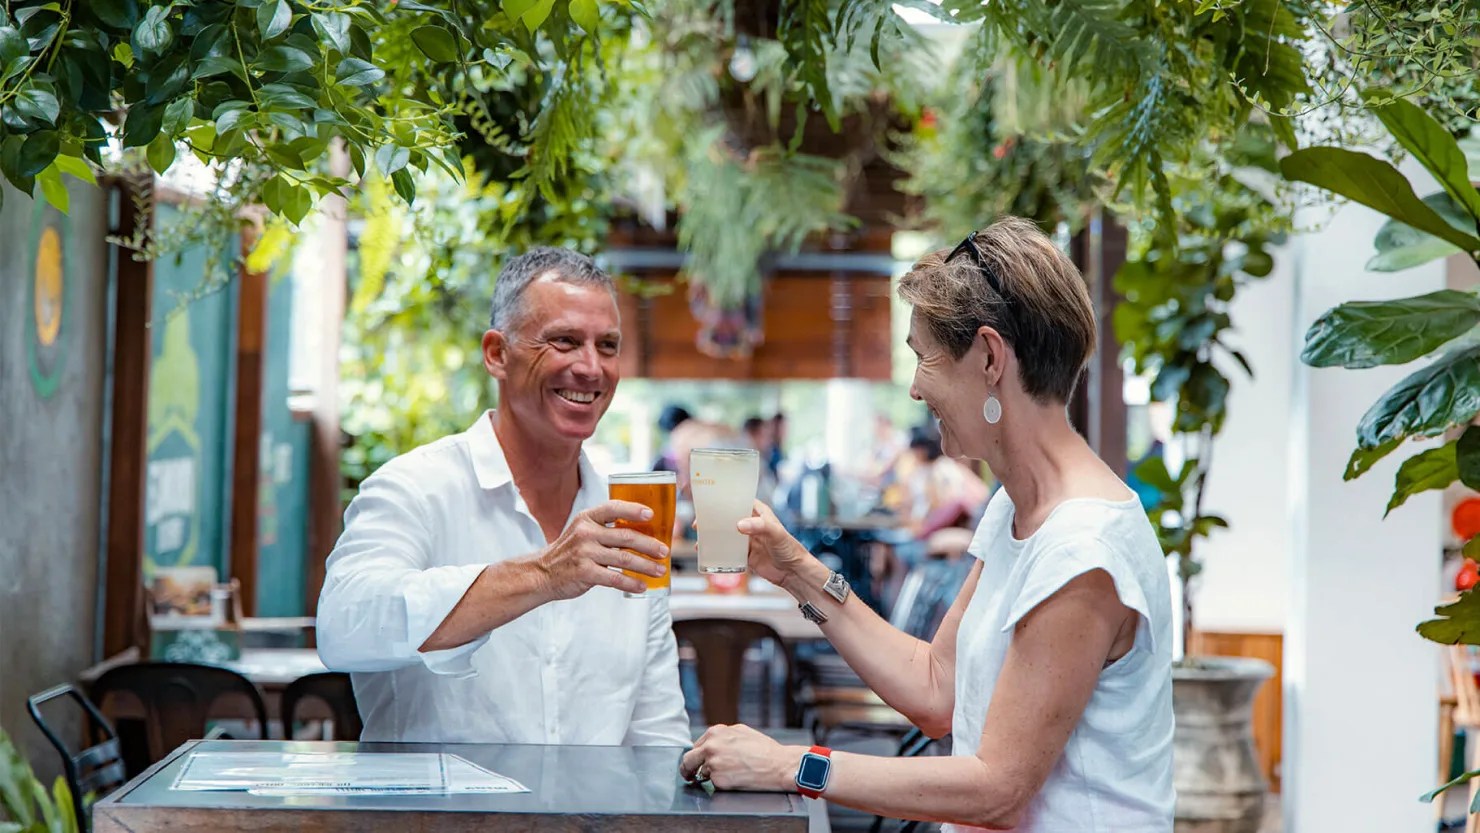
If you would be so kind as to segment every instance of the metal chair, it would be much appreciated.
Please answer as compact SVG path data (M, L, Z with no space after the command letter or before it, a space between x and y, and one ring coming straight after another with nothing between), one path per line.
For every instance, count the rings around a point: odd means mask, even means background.
M673 630L678 641L687 643L694 648L704 721L711 725L738 723L746 653L754 644L770 640L779 647L785 660L784 685L786 701L786 725L794 725L792 661L779 634L767 624L749 621L711 618L681 621L673 623ZM763 704L762 722L770 723L769 670L769 665L763 681L767 696Z
M303 676L290 683L281 695L280 706L284 736L291 739L300 701L305 698L316 698L328 705L333 719L334 741L357 741L363 730L363 722L358 711L350 675L342 672L327 672Z
M132 697L140 704L144 717L145 749L131 749L126 736L122 748L132 776L141 763L146 767L158 761L187 741L207 737L207 723L217 712L218 701L231 697L246 702L246 711L259 725L258 739L268 739L268 715L261 693L253 683L241 674L225 668L187 663L151 661L113 667L100 676L92 685L92 699L105 708L109 697Z
M61 757L66 780L72 794L73 808L78 825L84 830L91 830L89 811L92 803L126 782L127 777L117 733L92 702L70 684L63 684L28 698L27 709L32 719ZM84 738L91 738L101 734L105 739L74 754L52 726L42 716L40 707L61 697L70 697L82 710L89 724L84 730Z

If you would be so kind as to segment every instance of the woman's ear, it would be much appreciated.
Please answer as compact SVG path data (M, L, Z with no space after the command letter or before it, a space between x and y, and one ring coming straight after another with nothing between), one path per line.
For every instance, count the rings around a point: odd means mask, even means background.
M1007 347L999 332L992 327L984 326L977 331L977 343L981 353L981 363L985 372L987 385L995 388L1000 382L1005 371L1007 356Z

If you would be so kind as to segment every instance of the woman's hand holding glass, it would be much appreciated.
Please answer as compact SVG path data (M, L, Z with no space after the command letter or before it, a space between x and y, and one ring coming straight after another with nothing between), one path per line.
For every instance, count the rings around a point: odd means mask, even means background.
M749 537L748 564L750 571L775 585L784 587L789 580L817 561L785 528L770 508L764 503L758 500L754 502L753 516L739 522L737 529Z

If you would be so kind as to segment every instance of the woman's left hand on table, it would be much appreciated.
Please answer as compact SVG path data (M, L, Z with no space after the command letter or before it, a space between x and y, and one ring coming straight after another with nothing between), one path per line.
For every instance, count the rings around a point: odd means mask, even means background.
M744 725L717 725L710 728L681 759L680 773L685 780L691 782L709 780L716 789L733 790L788 792L795 791L795 775L804 752L802 748L785 746L756 730Z

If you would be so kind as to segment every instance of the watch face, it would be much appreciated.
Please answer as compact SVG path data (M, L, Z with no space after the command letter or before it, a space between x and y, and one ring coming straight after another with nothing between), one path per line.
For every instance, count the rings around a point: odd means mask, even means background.
M809 753L804 756L796 779L799 786L812 790L821 791L826 785L827 779L831 764L830 759L814 753Z

